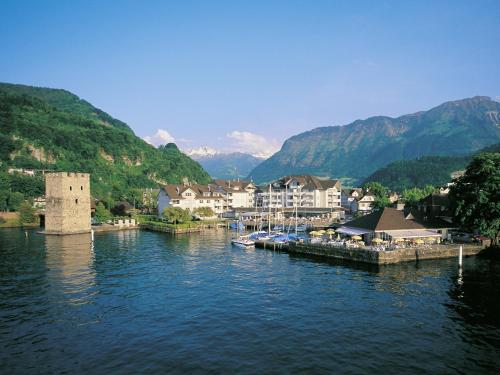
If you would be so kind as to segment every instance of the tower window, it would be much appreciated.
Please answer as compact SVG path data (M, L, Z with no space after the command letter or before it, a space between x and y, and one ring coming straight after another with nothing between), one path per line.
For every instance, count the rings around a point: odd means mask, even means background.
M78 204L78 199L75 199L75 203Z
M70 186L70 191L72 191L72 186Z
M81 191L83 191L83 186L81 186Z

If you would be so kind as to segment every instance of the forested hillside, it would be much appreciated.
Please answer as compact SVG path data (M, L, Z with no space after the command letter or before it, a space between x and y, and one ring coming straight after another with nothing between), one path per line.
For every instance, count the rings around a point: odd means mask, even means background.
M440 156L433 156L423 157L412 160L401 160L391 163L387 166L378 170L368 177L364 182L379 182L391 190L400 192L406 189L410 189L414 187L422 188L428 185L437 186L442 186L450 182L452 173L458 171L464 170L475 155L484 152L500 152L500 144L496 144L485 148L476 153L465 156L452 156L448 157Z
M44 89L18 85L0 84L0 173L6 174L9 167L88 172L92 174L91 181L92 195L105 201L129 200L133 189L158 186L157 182L180 182L184 179L206 184L210 178L200 165L179 151L177 147L173 144L155 148L136 136L126 124L93 107L88 103L63 90Z

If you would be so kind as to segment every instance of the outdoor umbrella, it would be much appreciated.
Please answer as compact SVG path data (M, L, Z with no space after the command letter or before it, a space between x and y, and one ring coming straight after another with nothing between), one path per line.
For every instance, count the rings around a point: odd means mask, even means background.
M406 241L402 238L397 238L393 241L398 242L403 242Z
M375 243L379 243L383 242L383 240L379 238L375 238L371 241Z
M361 241L362 239L362 237L355 235L357 236L353 236L352 239L356 241Z
M414 241L416 244L422 244L425 242L421 239L418 239Z

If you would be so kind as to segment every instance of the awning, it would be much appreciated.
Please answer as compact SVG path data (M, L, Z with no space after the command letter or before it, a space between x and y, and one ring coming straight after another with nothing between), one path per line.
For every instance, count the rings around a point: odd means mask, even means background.
M356 228L343 226L337 229L336 230L337 233L340 233L350 235L360 235L371 232L370 230L366 229Z
M385 233L393 238L411 238L432 237L441 237L441 234L438 233L433 231L425 230L420 230L416 229L418 230L387 230L383 232Z
M264 217L268 215L268 213L264 212L243 212L245 213L241 213L240 216L245 217Z

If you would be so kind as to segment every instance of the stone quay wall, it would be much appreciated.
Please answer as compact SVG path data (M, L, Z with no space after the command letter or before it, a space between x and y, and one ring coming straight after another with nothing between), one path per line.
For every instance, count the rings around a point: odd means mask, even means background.
M141 223L140 226L141 229L159 232L163 232L172 234L193 233L197 232L201 232L202 228L201 226L195 226L188 228L178 228L176 229L168 227L163 225L159 225L152 223Z
M442 259L456 257L458 258L460 245L463 249L463 257L468 256L477 255L484 247L477 245L463 244L437 245L427 248L423 247L398 249L389 251L379 251L363 248L353 248L335 247L326 245L301 243L290 242L287 247L282 249L290 253L303 254L366 263L381 265L382 264L391 264L431 259ZM267 248L273 248L269 244Z

